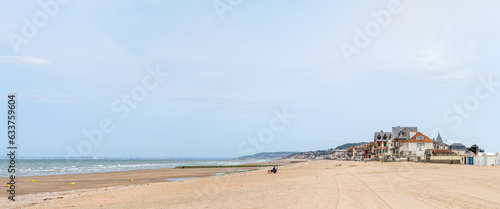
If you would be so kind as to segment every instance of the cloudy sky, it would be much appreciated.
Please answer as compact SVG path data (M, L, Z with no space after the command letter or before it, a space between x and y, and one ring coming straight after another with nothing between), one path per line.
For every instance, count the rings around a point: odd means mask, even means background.
M332 148L347 142L371 141L375 131L390 131L392 126L418 126L419 131L434 139L439 131L448 143L461 142L468 146L475 143L489 152L500 152L500 138L496 133L500 124L500 75L498 67L500 47L500 2L496 1L334 1L256 1L240 0L166 1L72 1L38 0L3 2L0 8L0 63L3 118L7 117L7 94L17 94L18 137L19 155L34 157L81 156L132 157L232 157L264 151L302 151ZM0 152L7 152L5 139Z

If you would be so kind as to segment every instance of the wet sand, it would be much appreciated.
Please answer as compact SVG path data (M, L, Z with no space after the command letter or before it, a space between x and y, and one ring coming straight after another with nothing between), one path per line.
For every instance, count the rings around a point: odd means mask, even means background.
M411 163L407 162L397 163L330 161L323 160L281 166L277 174L266 174L268 168L258 168L258 170L210 177L171 182L153 182L134 185L104 187L82 190L19 196L20 202L15 203L0 202L8 207L64 208L68 207L85 208L500 208L500 167L481 167L461 165Z
M212 176L218 174L229 172L232 172L243 169L249 169L244 167L242 168L205 168L183 169L176 169L172 168L164 169L155 169L137 170L113 172L91 173L78 174L56 175L21 177L16 177L16 195L32 194L46 192L54 192L71 190L97 188L101 187L127 185L135 185L156 182L165 182L169 179L200 177ZM10 179L3 177L0 181L4 187L6 182L10 182ZM2 192L0 195L3 198L8 196L8 192ZM31 181L35 179L35 183ZM73 185L70 183L76 183Z

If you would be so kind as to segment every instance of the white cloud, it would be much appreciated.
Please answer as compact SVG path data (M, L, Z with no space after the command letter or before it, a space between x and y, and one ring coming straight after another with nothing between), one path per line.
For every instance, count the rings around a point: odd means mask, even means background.
M12 64L24 64L43 65L47 65L51 63L51 62L45 59L32 57L26 56L0 56L0 65L1 63Z
M436 49L434 50L423 50L416 54L414 60L415 67L422 76L435 80L449 81L469 79L473 78L471 71L471 67L472 57L467 54L455 53L451 50L441 49Z
M66 94L57 92L50 90L40 91L42 90L26 90L17 93L17 96L21 98L26 99L30 102L37 103L52 103L56 104L65 103L71 103L75 102L79 100L79 96L71 94Z
M226 110L231 109L238 112L267 112L271 111L271 108L267 108L265 104L261 104L247 101L243 99L237 98L213 97L206 97L195 95L196 96L178 97L171 97L166 99L172 102L189 102L198 104L203 105L207 105L210 107L217 109L222 109Z
M416 45L412 45L405 48L405 53L398 52L392 52L393 57L389 60L389 63L397 63L395 70L399 71L403 69L408 73L414 76L421 77L427 79L448 82L454 82L460 80L467 80L474 79L474 55L473 53L463 49L457 49L457 42L442 40L435 38L435 40L427 40L425 44L421 42L420 46ZM401 53L401 55L396 54Z
M220 72L206 71L202 71L204 72L200 72L196 73L196 76L207 79L220 78L224 77L227 75L224 73Z
M468 71L462 70L459 70L455 71L447 72L441 75L438 75L431 77L431 79L447 81L454 80L463 80L472 78L472 76L470 72Z

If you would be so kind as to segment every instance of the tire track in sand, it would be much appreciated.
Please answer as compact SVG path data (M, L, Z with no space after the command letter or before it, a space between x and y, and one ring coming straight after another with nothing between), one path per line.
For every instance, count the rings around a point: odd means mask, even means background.
M375 172L369 172L374 175L379 175L383 176L381 178L386 180L390 186L391 190L392 189L391 193L396 193L411 194L411 198L418 200L418 203L421 204L425 205L430 208L450 208L450 207L438 201L432 200L427 197L427 196L422 194L415 190L412 190L413 187L399 187L394 185L397 185L397 180L396 182L395 177L398 177L402 179L407 179L403 177L402 177L400 173L402 168L405 172L409 172L414 173L414 171L410 171L407 167L397 167L399 168L397 171L392 173L382 173L374 168L372 167L366 167L363 169L367 169ZM392 174L397 172L398 176L392 175ZM436 205L438 206L440 207L436 207ZM412 205L415 206L417 205Z
M431 202L441 207L448 208L455 203L463 201L465 198L454 197L444 196L439 201L431 200L426 196L414 191L412 191L407 188L399 188L411 193L415 196L417 196L422 199ZM437 186L424 181L413 178L407 176L403 176L401 171L393 173L399 177L403 179L410 180L420 183L420 184L430 186L431 188L435 188L446 193L450 191L450 188L444 189L441 186ZM499 208L500 204L495 202L473 196L460 193L455 191L454 194L460 195L474 199L495 204ZM409 167L413 169L410 169L405 166L401 168L413 174L422 173L422 170L413 165ZM369 167L370 170L374 170L375 168ZM448 203L449 205L445 205L442 203ZM426 172L428 175L433 173ZM392 177L397 177L393 175L389 175ZM435 174L438 175L440 174ZM383 176L386 177L388 176Z
M338 170L336 170L336 172L334 176L333 175L333 179L335 183L337 190L337 196L336 201L337 199L335 209L337 209L340 201L340 188L337 181Z
M433 185L429 183L416 179L405 176L402 176L399 172L398 175L403 178L410 179L417 182L430 186L434 188L436 188L442 191L448 191L439 187L440 186ZM496 202L492 202L492 201L477 197L469 195L463 194L464 193L455 192L455 194L461 195L467 197L482 201L494 204L498 206L495 206L500 208L500 204Z
M346 170L353 176L362 183L374 194L381 200L390 208L393 209L393 207L388 203L376 192L369 186L368 187L368 183L367 185L366 182L362 180L353 173L348 169L346 167L345 171Z

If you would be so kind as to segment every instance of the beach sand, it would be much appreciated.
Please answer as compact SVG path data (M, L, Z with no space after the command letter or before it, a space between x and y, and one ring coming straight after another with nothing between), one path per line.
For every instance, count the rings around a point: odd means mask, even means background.
M268 168L259 168L255 171L241 172L217 176L170 182L144 182L134 181L133 185L114 186L50 193L43 193L18 196L16 203L8 202L5 196L0 203L9 208L17 207L60 208L74 207L79 208L500 208L500 167L482 167L459 165L399 162L391 163L314 160L301 163L283 165L277 174L266 174ZM105 176L122 175L124 180L116 184L131 184L125 180L131 177L120 172L103 174L81 174L100 179ZM130 171L130 174L135 173L138 180L144 171ZM187 169L181 172L204 172L197 169Z
M54 192L81 189L97 188L109 186L134 185L156 182L164 182L168 179L200 177L212 176L218 174L230 172L243 169L249 169L251 168L208 168L186 169L176 169L172 168L162 169L155 169L137 170L113 172L92 173L57 175L36 176L24 177L16 177L16 195L34 194L44 192ZM3 176L1 179L0 177L0 182L8 182L11 180ZM7 197L9 193L4 192L0 193L0 197ZM35 179L35 183L31 181ZM73 185L70 183L76 183Z

